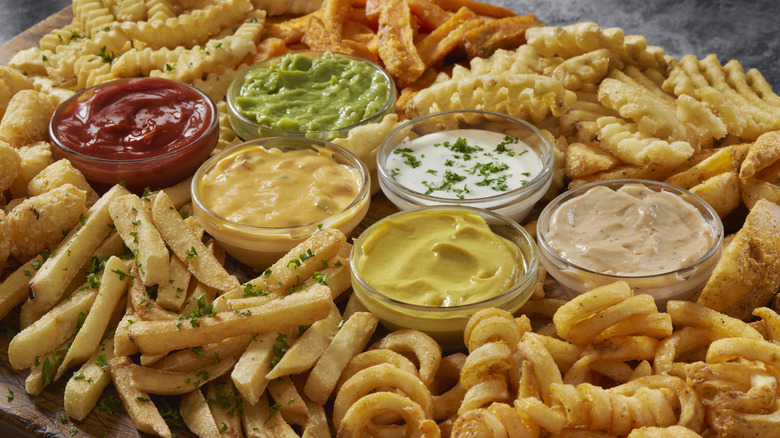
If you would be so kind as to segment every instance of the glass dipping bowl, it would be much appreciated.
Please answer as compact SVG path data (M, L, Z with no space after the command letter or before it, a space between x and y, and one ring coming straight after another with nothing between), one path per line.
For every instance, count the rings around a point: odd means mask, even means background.
M554 277L571 298L601 286L622 280L626 281L636 294L643 293L652 295L658 304L663 305L670 300L685 300L690 299L700 292L718 261L722 250L723 226L719 217L712 207L699 197L681 188L665 183L647 180L629 179L619 179L589 183L570 190L558 196L543 209L537 223L537 240L541 263L550 275ZM551 216L562 204L583 194L594 187L605 187L615 190L627 184L641 184L653 191L674 194L697 209L711 229L712 242L708 250L697 260L685 266L656 274L646 275L628 275L599 272L582 267L561 256L551 246L548 238Z
M554 155L553 147L546 137L534 126L522 120L505 114L476 110L456 110L436 113L417 118L403 124L386 137L378 149L377 156L378 180L382 190L389 200L402 210L431 205L461 205L491 210L519 222L523 220L537 202L548 190L552 182ZM472 129L489 131L516 138L525 143L539 157L542 170L525 184L492 196L461 199L436 196L411 189L394 179L392 169L388 169L388 160L392 153L405 141L410 141L424 135L456 129Z
M463 332L470 317L477 311L484 308L495 307L514 313L529 299L535 289L538 272L538 258L536 246L532 237L524 228L506 217L487 210L460 206L430 206L399 212L378 221L363 232L355 241L350 254L350 266L352 266L352 286L357 298L367 309L378 316L385 327L390 330L405 328L420 330L431 336L445 348L463 348ZM525 269L515 284L505 291L495 296L476 303L448 307L417 305L391 298L373 287L361 276L360 261L364 254L362 248L365 241L375 233L381 232L383 222L398 216L415 212L445 212L456 210L476 213L486 221L491 231L509 241L519 248L522 260L517 261Z
M67 158L97 190L103 191L122 181L130 191L140 193L144 188L157 189L173 185L190 177L209 156L215 147L219 138L218 110L214 101L202 91L186 83L159 78L129 78L110 81L82 90L60 104L55 111L49 123L49 134L51 141L53 154L58 158ZM76 104L90 98L96 91L152 81L181 87L196 95L204 102L210 113L206 121L205 131L198 137L193 138L185 145L171 152L145 158L121 159L99 158L87 155L71 148L61 138L57 128L64 115Z
M252 70L265 69L272 65L279 64L287 55L303 55L314 58L329 52L317 51L297 51L270 58L259 62L249 67L237 76L232 82L227 92L226 99L228 107L228 116L231 126L239 137L245 140L250 140L264 137L287 136L302 136L326 140L345 137L352 128L365 124L379 122L387 115L395 111L396 92L395 83L388 73L379 66L363 58L353 55L331 52L336 55L367 65L382 77L387 86L387 92L380 110L364 118L358 122L350 125L328 130L312 131L302 131L284 130L261 125L242 114L236 102L236 98L240 96L242 88L247 80L247 76Z
M254 268L263 269L271 265L293 248L307 238L319 228L338 228L348 237L353 228L359 224L367 213L370 202L370 181L368 172L364 164L348 151L336 145L320 140L303 137L270 137L243 143L228 149L214 156L200 167L193 178L191 187L194 215L199 221L206 232L210 234L225 251L238 261ZM358 194L354 200L344 209L318 221L298 226L280 227L267 227L235 222L219 215L206 205L201 194L205 176L212 172L221 161L228 160L237 155L257 148L278 149L284 152L299 150L315 150L319 148L331 154L335 162L355 170L359 176Z

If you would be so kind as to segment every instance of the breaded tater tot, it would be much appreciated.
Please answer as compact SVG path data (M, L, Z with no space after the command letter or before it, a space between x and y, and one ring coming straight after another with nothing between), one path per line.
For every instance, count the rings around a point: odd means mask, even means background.
M86 212L86 193L71 184L66 184L40 195L29 198L14 208L7 216L11 237L18 258L24 259L51 247L60 242L70 228L78 222L81 215Z

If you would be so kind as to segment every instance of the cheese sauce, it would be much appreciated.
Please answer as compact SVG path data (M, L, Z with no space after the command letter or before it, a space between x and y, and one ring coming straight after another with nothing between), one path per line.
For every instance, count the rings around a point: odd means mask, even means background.
M517 139L500 133L476 129L459 129L428 134L411 140L405 140L388 156L386 165L391 177L408 189L431 196L450 199L474 199L496 196L520 187L526 184L542 171L542 162L538 155L529 147Z
M702 257L711 247L716 237L712 228L696 208L678 196L668 192L651 190L641 184L627 184L616 191L606 187L594 187L583 194L561 204L551 215L547 239L551 247L563 258L583 268L600 273L637 276L658 274L675 270L692 264Z
M293 150L285 152L275 148L268 149L258 147L243 150L220 161L211 172L205 175L201 188L201 197L204 204L215 213L233 222L264 227L293 227L315 223L345 210L357 197L361 188L361 177L358 171L336 162L327 150Z

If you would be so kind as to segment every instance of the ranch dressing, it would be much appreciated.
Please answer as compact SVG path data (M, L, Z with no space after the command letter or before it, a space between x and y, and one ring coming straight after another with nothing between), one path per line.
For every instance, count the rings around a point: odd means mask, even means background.
M538 155L529 146L515 138L500 133L477 129L459 129L433 133L400 143L389 155L385 166L393 179L410 190L436 197L451 199L473 199L497 196L525 185L541 172L542 164Z
M712 228L696 208L675 194L662 191L656 192L641 184L627 184L615 191L607 187L594 187L582 195L564 202L552 213L547 238L551 247L563 258L585 269L608 274L640 276L658 274L676 270L692 264L702 257L712 246L715 236Z

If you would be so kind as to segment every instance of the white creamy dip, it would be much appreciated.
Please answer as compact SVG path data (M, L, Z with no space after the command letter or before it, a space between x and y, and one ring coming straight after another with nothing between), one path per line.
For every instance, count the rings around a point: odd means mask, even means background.
M550 247L562 257L572 263L589 270L608 274L629 275L653 275L671 271L690 265L700 259L712 246L717 237L712 226L708 224L698 209L675 194L663 191L656 192L639 183L625 185L616 191L606 187L594 187L583 194L561 204L551 215L547 237Z
M425 135L412 140L405 140L389 154L385 165L391 177L407 188L416 192L446 199L473 199L497 196L525 185L542 171L542 163L538 154L527 145L517 139L500 133L477 129L459 129Z

